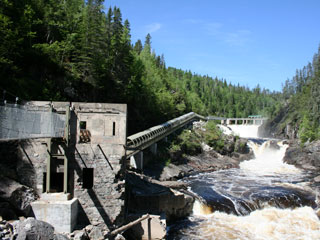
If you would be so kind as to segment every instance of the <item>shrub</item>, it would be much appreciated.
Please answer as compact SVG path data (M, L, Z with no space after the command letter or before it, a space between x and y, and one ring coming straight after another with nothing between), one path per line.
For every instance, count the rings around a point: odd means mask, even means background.
M224 139L221 131L216 125L213 121L209 121L205 126L206 130L203 134L204 136L205 143L217 151L221 151L224 147L225 143L225 139Z
M302 122L299 127L299 136L302 143L302 144L308 141L312 141L318 138L317 134L318 136L318 129L312 123L309 119L307 115L306 114L303 118Z
M179 134L175 141L173 141L169 149L170 154L172 158L178 158L182 156L182 154L195 155L199 153L201 153L202 148L201 147L201 140L194 131L188 130L183 130L180 135Z

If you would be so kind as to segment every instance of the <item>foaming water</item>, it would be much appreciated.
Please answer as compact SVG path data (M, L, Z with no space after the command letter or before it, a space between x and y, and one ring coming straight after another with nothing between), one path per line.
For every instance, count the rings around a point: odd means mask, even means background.
M298 184L307 182L307 176L302 175L284 174L279 177L279 175L258 175L254 173L240 169L230 169L209 173L205 173L192 176L184 180L189 184L191 191L200 196L212 210L203 210L203 206L199 206L199 202L195 204L194 212L201 213L207 213L211 211L218 211L238 215L247 215L251 212L268 206L272 206L282 208L308 206L314 206L315 200L315 195L311 193L307 187L298 187Z
M219 128L224 134L229 135L233 134L232 129L230 127L223 125L218 124L217 126L219 127Z
M230 169L207 173L202 173L189 177L183 180L188 183L190 189L193 193L198 194L203 201L195 201L192 216L173 227L167 239L220 239L224 240L231 239L265 240L270 239L320 239L320 222L315 212L317 207L315 194L310 187L309 174L283 162L282 159L288 146L280 141L250 140L248 143L256 158L240 163L240 169Z
M231 129L234 134L244 138L258 138L258 133L259 125L228 125Z
M252 141L249 141L248 144L254 152L255 158L251 160L245 161L239 164L241 169L250 171L256 174L299 174L301 171L297 168L295 166L284 163L282 160L285 154L288 145L284 144L281 142L276 143L275 141L266 141L261 145ZM273 144L273 146L270 145Z
M213 213L213 210L211 206L206 205L206 204L199 201L200 200L195 200L193 207L193 214L196 215L203 216L208 215Z
M197 216L199 223L195 229L189 229L180 235L181 239L190 239L182 236L191 236L187 233L192 231L193 235L192 239L259 239L263 240L276 239L320 239L320 223L317 216L311 207L302 207L301 208L291 209L266 208L261 210L257 210L246 216L237 216L220 212L215 212L205 216L203 215ZM200 233L194 238L196 232Z

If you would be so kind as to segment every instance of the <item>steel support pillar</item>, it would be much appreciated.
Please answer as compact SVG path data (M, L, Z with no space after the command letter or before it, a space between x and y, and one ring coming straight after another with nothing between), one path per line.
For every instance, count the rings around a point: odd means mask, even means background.
M143 151L141 151L139 152L133 156L130 157L130 166L137 169L143 170Z
M70 106L67 106L66 109L66 118L65 129L64 138L66 147L64 150L64 175L63 188L63 192L66 194L68 190L68 156L69 140L69 136L70 128L69 124L70 116Z
M51 137L49 140L48 138L47 145L47 166L46 171L47 169L46 180L46 192L48 193L50 192L51 184L50 179L51 181L51 154L52 142ZM53 107L51 104L50 111L51 112L53 111Z

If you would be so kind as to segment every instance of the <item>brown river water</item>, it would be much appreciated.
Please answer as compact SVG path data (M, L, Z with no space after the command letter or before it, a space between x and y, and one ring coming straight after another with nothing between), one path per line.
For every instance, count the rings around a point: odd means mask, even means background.
M269 140L249 140L249 145L255 154L255 158L241 163L239 169L232 169L200 174L189 177L182 180L190 185L189 190L198 195L201 200L194 203L193 214L187 219L181 220L169 228L169 234L167 239L219 239L223 240L236 239L260 240L279 239L320 239L320 222L316 213L317 209L318 194L313 190L310 180L313 178L312 173L302 171L291 165L283 163L282 159L288 146L278 141L278 149L271 147Z

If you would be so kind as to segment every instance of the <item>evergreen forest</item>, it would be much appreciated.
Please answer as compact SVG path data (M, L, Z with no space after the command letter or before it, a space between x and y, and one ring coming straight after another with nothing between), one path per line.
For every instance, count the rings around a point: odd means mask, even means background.
M303 143L307 141L312 141L320 138L320 45L318 51L313 57L312 62L310 62L300 70L296 70L295 76L291 79L287 79L283 85L282 96L282 103L280 111L276 114L286 113L284 120L283 125L291 124L298 132L297 137L299 137Z
M320 137L315 133L310 137L310 131L319 130L320 79L319 66L319 52L315 57L314 61L302 70L291 80L286 80L282 93L263 89L258 85L253 89L243 86L230 84L223 78L198 75L190 70L183 70L166 66L164 55L158 55L152 47L152 39L150 34L135 43L131 42L130 25L129 20L123 20L120 8L103 9L104 0L0 0L0 65L1 91L6 90L6 98L17 96L23 100L44 100L67 101L100 102L128 103L129 134L139 131L191 111L205 116L209 115L231 117L246 117L253 114L275 117L285 107L291 107L289 121L302 124L301 133L307 139Z

